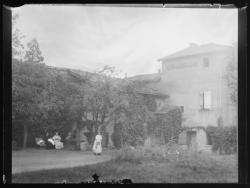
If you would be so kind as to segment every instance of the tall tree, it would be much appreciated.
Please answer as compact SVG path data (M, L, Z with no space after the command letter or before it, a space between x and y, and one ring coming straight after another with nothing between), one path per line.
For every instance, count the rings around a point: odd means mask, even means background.
M44 58L42 55L42 53L40 49L38 41L37 41L36 38L33 39L29 42L27 44L27 49L25 55L24 60L28 62L38 63L43 62Z
M44 101L42 97L44 88L44 81L43 79L45 75L44 69L43 65L39 65L35 66L29 63L21 63L17 60L13 60L12 65L12 108L13 122L14 122L13 126L17 126L21 124L23 127L23 147L26 147L27 143L28 135L32 128L34 123L37 122L38 115L42 112L39 104Z
M44 103L43 96L45 87L46 77L45 64L43 63L43 59L39 45L36 39L34 39L27 44L27 50L25 54L25 58L23 59L24 50L24 46L21 39L25 36L21 32L16 26L19 15L15 13L12 18L13 27L12 34L12 109L14 126L23 125L23 147L26 148L29 135L37 121L42 112L46 112L41 107L41 103Z
M15 13L13 13L12 20L12 58L19 59L17 60L22 60L24 53L24 46L22 40L25 37L23 33L17 27L17 21L19 17L19 14Z
M236 43L233 43L232 51L229 63L227 68L227 72L226 76L227 84L229 88L230 92L230 97L232 102L235 107L236 110L235 123L237 123L238 101L238 57L237 52L238 54L238 48Z

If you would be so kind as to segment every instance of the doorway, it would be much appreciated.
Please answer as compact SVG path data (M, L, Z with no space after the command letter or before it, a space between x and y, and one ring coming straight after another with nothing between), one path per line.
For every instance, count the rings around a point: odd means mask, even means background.
M197 136L196 131L187 131L187 145L189 149L193 149L193 150L197 149Z

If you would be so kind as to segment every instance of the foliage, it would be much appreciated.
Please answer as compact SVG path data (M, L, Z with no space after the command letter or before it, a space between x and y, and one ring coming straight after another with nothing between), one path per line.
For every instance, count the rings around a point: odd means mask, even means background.
M188 157L189 154L178 145L176 144L165 144L165 145L150 147L141 146L137 147L126 146L122 148L115 153L114 158L117 161L125 161L133 163L141 163L145 161L152 161L163 162L178 161L183 160Z
M214 151L219 151L220 154L229 154L237 152L237 127L235 126L226 127L222 127L208 126L206 129L207 132L211 139L213 152Z
M35 38L33 39L29 42L28 41L27 46L28 50L27 48L25 55L24 60L29 62L38 63L43 62L44 58L42 55L42 53L40 49L38 41Z
M24 63L20 62L17 60L13 60L12 65L12 115L13 123L14 127L21 124L24 126L37 125L38 121L41 117L46 116L46 110L43 104L47 101L44 100L44 92L43 92L45 85L45 81L43 76L44 72L44 65L40 64L34 65L28 62ZM15 139L15 134L14 137Z
M13 58L18 59L20 60L24 54L24 46L22 42L22 40L25 36L24 35L16 26L17 21L19 17L19 14L13 14L12 19L12 54Z
M141 163L143 159L142 154L143 153L139 152L135 149L131 147L123 147L123 148L116 152L115 156L115 160L118 161L122 161L134 163Z
M122 80L114 77L117 75L114 67L106 66L101 70L93 74L80 75L75 71L69 70L57 70L45 65L41 50L38 42L35 38L28 42L24 58L18 58L14 55L20 51L19 47L23 50L22 35L17 29L13 34L13 42L12 81L12 99L13 139L19 143L23 142L24 148L27 143L34 143L34 137L38 136L42 137L48 132L53 135L55 131L58 131L62 137L65 137L69 131L73 131L76 138L77 149L79 148L80 138L80 129L86 126L90 132L88 135L88 141L92 144L97 131L101 130L103 135L106 135L106 127L109 123L120 124L119 131L115 131L113 138L117 148L126 145L143 145L146 136L146 123L152 119L156 106L155 98L146 98L136 92L137 87L142 87L146 83L136 81ZM18 15L13 15L13 23L15 26ZM164 133L166 135L170 132L167 128ZM172 124L177 124L171 119ZM22 132L22 139L19 137Z
M160 138L162 144L166 144L167 143L172 139L175 141L177 141L178 136L182 129L182 125L181 127L182 121L182 112L180 108L176 107L172 107L167 113L161 114L158 115L151 119L151 120L148 124L148 134L155 137Z
M114 110L113 116L111 117L115 124L115 128L114 132L112 136L114 144L117 148L127 145L134 146L143 144L146 137L146 127L145 125L148 119L150 119L153 113L148 110L147 105L142 95L141 95L136 92L137 83L124 80L126 82L121 82L118 86L118 90L113 98Z
M227 72L226 76L227 84L230 90L230 95L232 103L236 105L237 108L238 102L238 73L237 56L237 46L238 45L234 44L232 50L231 58L227 67Z
M114 127L113 132L111 136L112 141L116 149L117 148L121 148L122 146L121 137L122 139L122 127L121 123L118 123L114 125Z

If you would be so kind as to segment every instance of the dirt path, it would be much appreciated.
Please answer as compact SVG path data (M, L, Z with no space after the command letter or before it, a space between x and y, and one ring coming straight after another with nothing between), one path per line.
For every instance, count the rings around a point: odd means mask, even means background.
M73 151L59 150L42 150L28 149L30 150L13 151L12 154L12 174L23 172L32 171L42 170L46 169L63 168L81 166L98 163L103 162L110 160L112 159L111 155L107 152L104 151L102 155L100 156L96 156L92 154L92 152Z

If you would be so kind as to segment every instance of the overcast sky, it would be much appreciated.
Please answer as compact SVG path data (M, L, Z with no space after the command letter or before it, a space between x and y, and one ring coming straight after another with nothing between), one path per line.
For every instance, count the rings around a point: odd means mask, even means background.
M233 42L237 42L238 29L238 18L237 9L221 9L159 8L118 7L84 6L82 5L26 5L13 11L20 13L17 26L26 36L25 42L35 37L38 41L47 65L93 71L97 70L106 65L115 66L117 70L120 70L130 76L138 74L155 73L160 68L160 64L157 59L187 47L191 41L198 44L212 43L225 44L231 45Z

